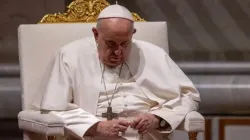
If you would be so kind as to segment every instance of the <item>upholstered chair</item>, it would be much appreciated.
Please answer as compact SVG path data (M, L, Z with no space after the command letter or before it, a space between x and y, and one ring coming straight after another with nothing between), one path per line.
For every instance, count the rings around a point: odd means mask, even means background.
M88 36L92 36L91 28L95 26L96 17L102 9L110 4L104 0L76 0L71 3L67 12L63 14L51 14L47 15L37 24L25 24L20 26L18 30L19 51L21 71L22 93L22 99L23 109L18 115L19 123L19 127L24 133L24 140L44 140L48 139L51 140L65 136L67 132L65 130L63 121L59 118L50 114L42 114L39 110L35 110L31 105L33 97L36 96L37 90L46 68L55 51L64 45L72 41ZM150 42L163 48L168 53L168 39L167 22L147 22L135 13L133 14L137 31L134 38ZM194 111L187 114L184 120L178 128L178 129L188 133L189 140L196 140L197 132L204 132L204 117L196 111ZM94 4L97 7L93 7Z

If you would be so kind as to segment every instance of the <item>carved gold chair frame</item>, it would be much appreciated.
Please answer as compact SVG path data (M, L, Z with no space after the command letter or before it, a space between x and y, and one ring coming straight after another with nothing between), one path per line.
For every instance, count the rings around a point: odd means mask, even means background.
M106 7L110 5L106 0L73 0L67 8L67 11L64 13L62 13L48 14L43 17L41 21L39 21L39 24L54 23L68 23L95 22L97 21L97 18L100 12ZM137 14L132 12L133 17L135 22L147 22ZM189 132L188 135L189 136L189 140L196 140L197 138L197 133L199 132ZM57 138L54 136L47 136L48 140L54 140Z
M67 7L68 9L65 13L61 13L51 14L45 15L39 23L67 23L86 22L96 22L99 14L104 8L110 5L106 0L73 0L70 5ZM136 21L145 21L145 20L141 18L138 14L134 13L132 13L135 22Z

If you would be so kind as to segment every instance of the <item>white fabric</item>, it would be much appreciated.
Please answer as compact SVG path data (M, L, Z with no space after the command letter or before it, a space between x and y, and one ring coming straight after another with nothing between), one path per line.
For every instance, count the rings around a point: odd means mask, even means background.
M98 17L98 19L109 18L115 18L113 17L123 18L133 21L133 17L130 11L126 8L120 5L116 4L117 5L111 5L107 7L101 11Z
M78 109L74 109L67 111L52 111L48 114L52 114L57 116L61 118L63 121L65 125L65 127L67 131L67 135L70 135L76 138L83 138L83 137L85 133L91 126L99 121L100 120L91 114L87 112L80 108L76 108Z
M158 102L155 102L147 98L137 85L129 70L129 68L125 64L121 66L116 67L115 69L111 69L107 67L105 67L105 69L103 64L101 64L101 70L105 72L103 74L104 78L99 80L101 81L104 87L104 81L106 86L106 90L100 91L100 93L97 106L96 117L97 115L100 120L106 120L106 118L101 118L102 114L106 112L107 111L108 103L111 99L113 95L112 104L111 104L113 113L118 113L119 120L120 119L125 119L129 121L132 121L137 116L141 113L145 113L150 111L151 106L156 106ZM137 140L141 137L140 136L137 132L137 131L130 128L128 128L128 129L122 137L129 140ZM149 139L147 140L152 140L153 138L149 134L143 136L144 140ZM155 132L154 133L154 137L162 137L159 133ZM117 83L117 87L114 91L115 88L115 87ZM115 92L114 96L113 94L115 90L117 92ZM121 69L121 73L120 74L120 69ZM107 95L108 93L108 97L107 99Z
M63 136L64 134L64 124L62 119L61 118L51 114L41 114L41 111L27 110L26 111L22 111L18 114L19 128L20 128L25 131L28 131L45 135L59 135Z
M39 108L40 106L40 99L43 99L41 105L41 109L63 111L62 112L56 114L65 120L64 121L68 129L81 138L89 127L90 128L94 123L88 120L95 120L93 115L96 115L97 103L100 91L103 90L103 86L100 82L101 73L101 69L99 66L99 61L94 38L90 37L75 41L62 48L56 55L48 71L49 77L44 82L49 84L45 88L39 89L40 95L37 94L37 101L35 105ZM186 114L191 111L197 110L198 104L194 101L199 101L199 93L194 87L192 83L169 57L162 49L152 44L143 41L133 40L129 59L127 62L129 68L137 84L149 99L158 103L159 105L151 107L150 112L168 121L171 126L171 131L177 127L184 119ZM82 112L84 112L81 117L76 114L75 116L67 117L69 111L73 110L71 102L74 101L74 107L80 107ZM153 51L158 55L150 55ZM80 119L82 118L90 118L88 119Z
M189 112L186 116L185 119L177 128L177 130L181 130L189 132L204 132L205 130L205 119L202 115L195 111L191 111L193 112Z
M20 129L21 129L27 132L32 132L40 135L37 136L33 135L34 139L30 139L26 136L25 140L38 140L36 139L43 136L43 140L46 140L44 136L46 135L50 136L51 135L61 136L65 134L64 129L64 124L62 120L58 119L58 117L51 114L41 114L40 111L29 110L25 110L25 111L20 112L18 116ZM185 120L177 129L178 130L182 130L188 132L204 132L204 126L205 124L204 117L202 116L198 113L194 111L191 112L186 115ZM86 140L86 136L85 139Z
M34 94L38 91L37 88L40 84L42 77L44 77L44 72L49 62L51 57L54 55L56 50L62 46L67 43L83 37L91 35L91 28L96 24L85 24L47 24L25 25L20 26L19 31L19 52L21 67L21 74L23 90L23 109L34 109L31 105L31 100L34 96ZM165 22L141 22L139 23L135 23L135 27L137 28L137 32L134 37L136 39L141 39L153 43L162 48L168 53L167 27ZM81 121L78 118L85 117L91 117L95 118L94 116L87 114L87 112L81 109L77 108L77 106L72 104L68 109L72 109L76 113L74 114L65 112L52 112L52 114L59 116L63 119L64 123L67 122L67 126L72 123ZM83 121L82 124L90 126L91 125ZM81 114L77 118L75 114ZM37 123L35 119L35 121L30 125L34 125L33 123ZM81 134L74 132L80 136ZM85 132L79 131L83 134ZM34 130L33 132L39 132ZM71 116L73 119L70 120ZM94 119L94 121L99 121L97 120ZM49 132L51 129L48 129ZM21 121L18 123L22 123ZM154 30L151 29L154 28Z
M32 109L31 102L37 91L38 86L40 85L40 81L44 78L44 73L51 58L53 56L57 49L68 43L81 38L93 35L91 29L97 24L93 23L77 23L73 24L39 24L21 25L18 30L18 42L20 62L21 74L21 79L23 92L22 97L23 109ZM157 46L162 47L168 53L168 47L167 26L166 22L135 22L135 27L137 31L134 35L134 39L139 39L147 41L157 45ZM154 28L154 30L151 29Z
M108 89L100 91L100 93L97 106L97 111L96 115L100 117L102 113L106 112L108 105L108 101L113 97L111 104L114 113L120 113L120 115L124 115L132 111L137 114L134 114L134 116L138 114L139 112L147 112L150 110L150 106L154 106L158 104L155 102L147 98L144 94L140 89L136 83L130 72L128 67L124 64L122 67L120 78L119 79L119 75L120 67L115 69L113 72L113 70L106 67L104 73L104 80L107 88ZM118 82L115 95L113 95L115 87ZM101 81L103 86L105 86L103 82L100 78L100 83ZM108 99L107 97L106 90L107 90L108 95ZM134 112L136 109L138 113ZM102 66L102 71L103 69L103 64ZM130 113L130 117L132 117L131 115Z

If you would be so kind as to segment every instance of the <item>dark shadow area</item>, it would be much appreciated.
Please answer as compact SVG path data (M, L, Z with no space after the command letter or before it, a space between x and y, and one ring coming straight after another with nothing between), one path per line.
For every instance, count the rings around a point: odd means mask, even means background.
M22 140L23 134L22 136L22 132L18 127L18 120L16 119L0 119L0 139L3 140Z

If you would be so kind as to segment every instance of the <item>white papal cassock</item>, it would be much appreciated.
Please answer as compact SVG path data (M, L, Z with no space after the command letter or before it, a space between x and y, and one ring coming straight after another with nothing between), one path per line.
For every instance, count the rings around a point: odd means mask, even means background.
M133 40L132 46L129 58L123 66L120 77L118 75L119 67L112 69L105 68L104 78L106 85L106 90L103 84L102 77L102 72L104 65L100 63L98 56L97 49L94 37L90 37L75 41L61 48L56 54L45 75L40 87L39 91L34 100L34 106L36 109L47 110L63 119L68 133L75 136L82 138L85 133L92 125L101 120L106 120L100 116L105 113L108 105L106 93L107 89L110 100L117 81L119 83L111 105L114 113L118 113L121 119L133 120L139 113L148 112L159 116L167 121L172 126L166 130L162 131L153 130L143 136L143 139L148 140L154 139L159 140L163 140L162 134L171 132L182 122L188 112L198 109L198 104L200 97L198 92L192 83L187 77L173 61L165 51L159 47L145 41ZM136 140L141 137L136 131L129 128L123 136L123 139Z

